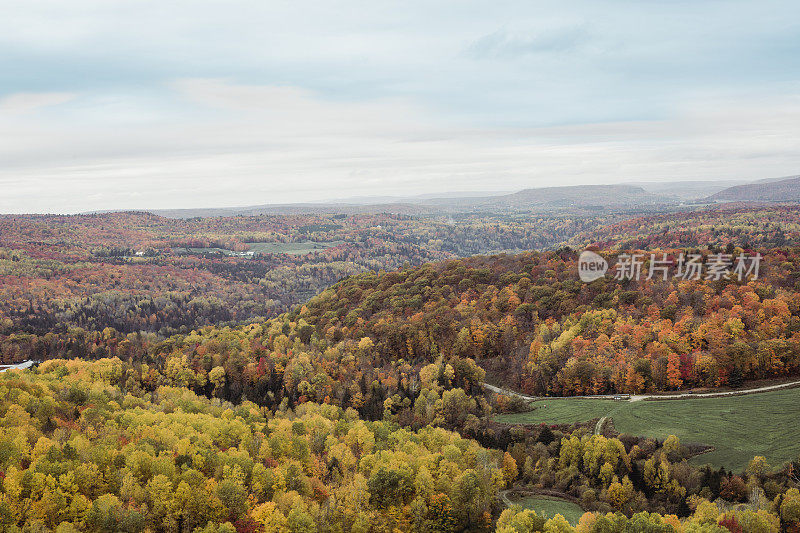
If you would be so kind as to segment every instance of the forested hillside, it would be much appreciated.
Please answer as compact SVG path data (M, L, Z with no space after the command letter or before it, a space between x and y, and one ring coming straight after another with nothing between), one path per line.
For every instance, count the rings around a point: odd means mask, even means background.
M612 248L621 250L632 249L648 250L660 248L714 247L725 248L729 245L735 247L763 249L797 244L800 234L800 206L751 207L741 204L731 204L725 206L675 213L631 218L583 232L568 240L568 244L575 247L594 245L602 249Z
M800 0L751 1L405 2L77 0L0 0L0 513L0 533L800 533Z
M761 180L751 183L734 186L719 192L708 198L713 201L728 202L732 201L747 202L775 202L779 203L796 202L800 199L800 176L793 176L784 178Z
M589 436L583 427L503 430L505 444L485 433L490 449L445 430L429 426L415 431L403 428L390 418L375 422L361 421L355 411L334 405L305 402L295 408L270 410L247 401L234 404L196 395L183 387L163 384L154 388L151 379L160 373L114 358L94 362L52 360L31 371L0 374L0 524L6 531L107 532L171 531L216 532L414 532L497 531L502 533L663 531L668 532L776 531L797 526L800 515L800 498L790 469L772 473L762 458L755 458L742 476L688 465L690 450L673 437L661 442L627 436L614 437ZM574 530L561 516L545 519L528 510L513 508L500 512L499 492L516 482L572 495L588 511ZM718 502L745 502L752 503L723 509Z
M27 530L130 532L153 531L251 532L368 531L416 530L421 531L488 530L496 493L508 480L502 468L502 452L489 450L447 431L429 427L413 433L389 422L363 422L352 409L306 403L294 411L270 412L247 401L234 405L196 396L184 388L162 387L145 394L137 371L118 360L105 360L93 363L54 361L41 365L37 374L0 378L0 463L2 487L0 494L0 526L7 531L24 524Z
M178 352L195 374L204 374L217 366L233 366L226 374L234 381L225 397L236 400L253 380L240 378L246 365L264 360L260 374L297 360L301 353L327 378L311 382L311 391L297 390L297 379L284 388L280 378L272 382L273 393L283 388L292 400L304 393L320 401L329 393L352 402L358 392L368 397L372 381L385 383L386 395L419 389L419 382L406 383L403 376L440 361L453 364L457 384L468 392L481 380L477 375L485 369L492 380L524 392L555 395L673 390L698 386L740 386L744 380L793 375L800 371L798 355L800 299L795 286L800 278L798 249L773 249L764 256L759 280L617 280L607 277L586 285L576 278L577 253L567 249L561 251L454 260L380 274L365 273L340 282L291 313L270 322L235 328L210 328L164 340L144 334L107 329L93 333L77 329L42 335L9 334L0 339L5 360L14 362L31 358L119 356L141 361L158 360ZM261 391L248 392L263 399Z
M667 215L622 223L603 248L595 248L613 267L633 243L644 244L641 280L616 279L610 274L588 284L578 279L576 249L456 258L446 248L482 232L484 246L547 238L546 231L575 235L584 222L546 218L540 228L480 219L455 224L448 241L439 238L449 225L395 217L297 219L282 235L297 253L228 255L279 243L239 232L265 224L263 220L168 221L142 214L78 217L78 225L7 221L3 255L5 305L0 344L1 362L44 361L36 369L0 373L0 522L8 531L367 532L413 531L590 532L657 531L694 532L791 531L800 524L799 463L772 464L756 456L745 471L732 472L696 463L708 445L620 434L590 414L569 424L515 426L496 421L495 412L524 408L519 402L486 392L484 381L536 395L657 392L702 387L739 387L749 380L800 375L800 250L777 240L778 230L794 244L796 211L782 209L714 211ZM246 319L256 311L243 274L256 268L270 276L273 261L322 266L331 255L363 250L365 261L399 261L403 256L371 255L385 245L420 252L404 266L354 274L286 312L270 318ZM721 253L763 254L758 277L646 279L652 253L670 260L695 252L707 261ZM576 525L504 504L509 490L559 497L587 511ZM675 229L690 224L713 239L710 247L676 241ZM420 233L381 244L364 235L405 225ZM219 317L195 301L206 289L219 291L219 313L244 313ZM126 295L134 304L90 309L108 291ZM174 323L150 304L171 293ZM749 249L735 244L746 235L753 237ZM308 243L340 243L315 250Z
M492 251L537 249L554 245L599 222L615 220L615 215L595 218L478 216L466 215L453 218L418 218L396 215L296 215L173 220L142 212L70 216L30 215L0 216L0 333L61 333L74 327L97 331L110 327L122 332L153 332L166 336L211 324L238 323L279 314L303 302L342 278L368 270L393 270L402 266Z
M371 337L380 360L429 361L442 355L473 358L499 382L528 393L563 395L670 390L695 386L741 385L742 380L796 374L800 369L800 296L796 289L800 274L798 249L773 249L764 257L760 279L750 281L665 279L619 280L606 277L586 285L577 278L577 253L565 248L558 252L536 253L449 261L381 275L364 274L339 283L305 305L297 316L316 326L320 334L332 337Z

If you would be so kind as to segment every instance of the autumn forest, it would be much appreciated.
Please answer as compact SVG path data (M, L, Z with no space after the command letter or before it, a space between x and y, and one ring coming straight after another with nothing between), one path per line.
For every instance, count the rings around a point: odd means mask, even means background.
M793 453L790 462L754 453L745 468L702 461L712 443L687 441L676 436L619 432L614 425L615 404L636 395L646 402L677 394L741 394L757 387L785 386L800 378L800 209L796 206L730 204L657 213L629 210L433 214L337 213L171 218L144 212L0 216L0 365L35 361L31 369L0 372L0 529L17 532L395 532L800 532L800 437L792 427L774 448ZM612 265L640 253L644 272L659 258L674 264L689 253L703 260L761 254L758 275L631 278L610 275L585 283L577 275L580 252L589 249ZM535 416L547 408L546 398L600 398L614 405L600 416L586 410L558 420L515 423L504 415ZM574 506L575 519L545 507L555 502Z

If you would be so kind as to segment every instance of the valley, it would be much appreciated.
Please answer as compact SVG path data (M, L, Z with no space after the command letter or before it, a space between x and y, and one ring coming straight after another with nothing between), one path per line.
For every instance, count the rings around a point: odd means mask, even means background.
M0 7L0 533L800 533L800 1L748 1L404 2L75 0L71 2L8 0Z
M790 387L800 371L800 253L796 206L740 206L633 216L617 211L588 219L577 215L472 215L447 219L390 215L285 215L183 220L131 213L53 217L0 216L4 299L0 308L1 400L0 405L0 519L7 525L39 523L53 531L65 522L87 531L172 531L325 531L332 522L354 531L505 531L520 521L566 532L591 527L696 530L710 516L772 531L795 506L800 437L795 426L799 389ZM586 284L578 279L576 242L598 251L611 266L634 245L674 258L689 249L702 257L758 251L763 256L759 277L620 280L609 274ZM511 248L539 250L485 256L482 251Z

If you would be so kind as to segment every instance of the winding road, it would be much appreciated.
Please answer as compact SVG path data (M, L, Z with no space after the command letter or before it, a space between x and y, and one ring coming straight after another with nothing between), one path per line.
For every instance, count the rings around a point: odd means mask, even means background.
M595 427L594 434L595 435L600 435L602 432L603 424L604 426L606 419L607 421L608 416L602 416L598 421Z
M690 393L635 395L630 395L627 399L618 401L634 402L646 400L655 401L665 401L690 398L712 398L728 396L735 396L765 392L796 387L800 387L800 380L740 390L701 393ZM563 397L537 397L525 395L520 393L485 383L482 383L483 387L490 391L507 396L519 398L527 401L561 399L615 399L618 395L573 396ZM594 434L598 435L602 433L603 426L615 410L600 418L595 426Z
M648 394L644 395L630 395L628 399L623 401L633 402L646 400L655 401L664 401L677 399L694 398L707 398L727 396L733 396L765 392L787 388L800 387L800 380L778 384L738 390L703 393ZM617 394L601 395L554 397L556 396L530 396L506 389L485 383L481 383L484 388L495 393L528 401L562 399L604 399L611 400L620 395Z
M21 363L8 365L0 365L0 373L8 370L23 369L29 368L35 364L35 362L30 360Z

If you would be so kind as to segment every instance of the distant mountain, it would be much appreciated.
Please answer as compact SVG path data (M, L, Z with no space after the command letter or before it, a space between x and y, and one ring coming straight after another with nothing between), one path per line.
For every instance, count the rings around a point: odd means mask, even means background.
M426 203L427 200L434 200L444 199L448 200L465 198L484 197L490 197L508 194L514 191L451 191L440 193L428 193L410 196L359 196L335 199L319 203L325 204L375 205L384 204L417 204Z
M490 203L517 208L538 208L547 207L551 208L586 207L629 207L645 205L666 204L674 203L674 200L661 195L652 194L637 186L619 184L617 185L587 185L526 189L519 192L494 198Z
M637 186L617 184L618 185L587 185L535 188L527 189L513 193L479 197L437 198L421 199L420 204L441 210L453 212L503 210L543 212L570 209L587 210L633 208L651 205L669 205L677 203L677 199L661 195L652 194Z
M270 215L320 214L379 214L383 213L415 215L430 213L432 210L420 205L393 203L367 204L305 203L299 204L280 204L222 208L155 209L148 212L164 217L185 219L199 217L218 217L241 216Z
M784 178L762 180L742 185L731 187L710 196L706 199L716 202L767 202L790 203L800 202L800 176L793 176Z
M661 182L637 182L628 184L642 187L645 191L655 194L674 197L681 200L693 200L705 198L721 191L727 188L748 183L746 180L723 180L715 181L695 180L693 181Z
M169 218L182 218L269 215L319 214L377 214L386 213L395 214L418 215L441 211L440 204L451 208L480 196L484 200L489 197L508 193L449 192L440 194L432 193L404 197L396 196L365 196L334 199L329 201L285 204L270 204L234 207L212 208L156 209L148 212Z
M753 202L800 202L800 176L745 182L740 180L657 182L644 182L604 185L584 185L532 188L512 193L496 192L455 191L444 193L429 193L412 196L366 196L343 198L319 202L256 205L236 207L173 209L155 209L148 212L170 218L313 214L370 214L441 215L476 212L545 213L571 210L578 214L595 213L599 211L652 212L662 210L682 209L704 203Z
M674 205L678 203L678 198L651 193L638 186L618 184L614 185L584 185L527 189L512 193L478 195L481 193L455 193L451 196L437 196L432 194L401 198L389 197L366 197L320 203L262 205L226 208L173 209L151 210L154 214L171 218L179 218L276 214L321 214L326 213L355 214L387 213L412 215L493 211L499 210L545 212L569 209L585 210L626 209L662 205Z

